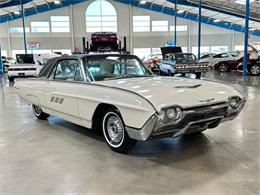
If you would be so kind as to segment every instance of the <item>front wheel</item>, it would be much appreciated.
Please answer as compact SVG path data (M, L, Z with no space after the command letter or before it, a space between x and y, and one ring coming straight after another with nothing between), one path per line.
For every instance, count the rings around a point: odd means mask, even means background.
M130 150L135 146L137 141L130 138L127 133L125 129L125 126L121 116L120 115L119 111L116 109L109 109L104 115L102 122L102 124L103 134L107 143L112 150L116 152L122 153L126 153Z
M251 75L256 76L260 74L260 66L256 65L252 65L250 69L251 70L249 70Z
M38 119L42 120L46 120L49 116L49 114L43 112L41 108L39 106L33 105L32 104L32 109L34 114Z

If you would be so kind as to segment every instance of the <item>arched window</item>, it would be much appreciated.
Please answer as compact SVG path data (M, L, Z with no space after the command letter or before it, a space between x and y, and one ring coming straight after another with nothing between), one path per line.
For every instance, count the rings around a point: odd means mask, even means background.
M95 0L95 1L91 3L88 7L86 11L86 32L117 32L117 14L115 9L113 5L107 1L105 0Z

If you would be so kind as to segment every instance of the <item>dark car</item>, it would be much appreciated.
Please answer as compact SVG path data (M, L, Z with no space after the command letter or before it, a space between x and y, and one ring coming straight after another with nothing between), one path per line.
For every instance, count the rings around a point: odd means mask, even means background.
M90 39L90 49L91 51L106 50L118 50L119 46L119 40L117 34L112 32L94 32L96 33L92 33Z
M168 53L170 54L166 54L164 60L159 63L158 62L158 66L151 70L155 72L155 68L157 68L156 72L157 71L159 71L161 75L171 75L180 74L184 75L187 73L191 73L196 75L196 78L200 78L202 73L207 71L209 70L208 63L201 63L197 62L197 60L194 54L188 53Z
M243 62L243 57L242 57L237 60L233 59L235 60L229 60L231 59L227 60L221 61L215 64L214 67L215 70L219 70L220 72L224 72L233 71L237 70L240 63Z
M260 58L258 59L250 59L247 64L247 72L253 76L255 76L260 75ZM238 66L238 71L243 71L243 62L241 62Z

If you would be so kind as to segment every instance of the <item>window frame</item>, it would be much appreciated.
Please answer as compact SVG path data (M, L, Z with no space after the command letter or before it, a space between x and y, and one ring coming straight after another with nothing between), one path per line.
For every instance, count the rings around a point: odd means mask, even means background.
M50 31L53 33L69 33L71 32L70 17L71 16L63 15L61 16L51 16L50 19ZM58 31L53 29L63 29L61 28L69 30L67 31L59 31L61 30ZM60 23L65 23L69 24L67 26L65 25L54 25L56 24L60 24L58 23L62 24ZM65 20L57 20L57 18L63 18L62 17L67 19Z
M85 11L85 32L88 33L100 32L104 31L107 32L111 32L109 31L116 33L118 32L118 13L116 8L110 1L106 0L96 0L90 3ZM103 14L101 8L100 13L97 14L99 15L94 15L88 14L88 10L91 6L91 5L95 3L99 3L99 6L102 7L102 1L111 5L113 8L114 13L108 14ZM89 20L90 18L94 18L94 20ZM110 20L108 20L106 19L110 17ZM90 24L95 24L93 25L88 25ZM95 18L99 18L100 19L95 19ZM96 29L97 30L92 30L92 29ZM111 17L112 18L114 19L111 20ZM111 23L110 24L110 25L107 24ZM98 22L98 26L97 24Z
M87 81L84 75L85 75L84 69L82 67L82 61L80 59L74 58L68 58L66 59L59 59L55 62L54 63L53 67L51 67L49 73L48 72L46 79L47 77L47 80L62 82L85 82ZM73 81L64 80L56 79L55 79L57 67L58 67L58 63L61 61L65 61L63 60L74 60L78 61L78 65L76 66L73 78ZM75 80L77 66L81 67L80 68L80 70L82 74L83 80L81 81ZM51 77L53 73L54 71L54 74L52 78Z

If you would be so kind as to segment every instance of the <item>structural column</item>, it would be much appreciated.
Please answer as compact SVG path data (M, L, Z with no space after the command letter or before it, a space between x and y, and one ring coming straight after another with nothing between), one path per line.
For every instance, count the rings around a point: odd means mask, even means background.
M26 42L27 44L26 38L26 34L25 23L25 19L24 6L22 1L20 0L21 6L22 16L23 30L24 45L25 54L27 54L27 45Z
M174 24L174 41L177 47L177 1L175 1L175 9Z
M246 0L246 4L245 19L245 28L244 45L244 55L243 72L243 77L245 78L247 74L247 70L248 56L248 39L249 27L249 23L250 7L250 0Z
M71 3L69 7L70 11L70 17L71 31L71 40L72 47L71 49L73 53L75 49L75 36L74 32L75 34L74 29L74 19L73 6Z
M1 41L0 43L0 74L4 73L3 72L3 67L2 56L1 52L2 54L1 49Z
M133 5L129 4L129 50L132 55L133 53L133 21L132 10L132 6Z
M202 4L201 0L199 2L199 15L198 30L198 60L200 60L200 57L201 53L200 51L201 47L200 49L201 45L201 10Z

